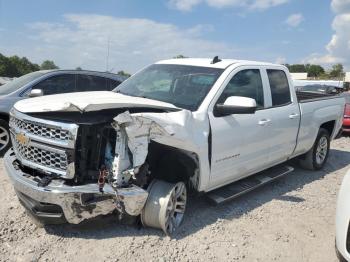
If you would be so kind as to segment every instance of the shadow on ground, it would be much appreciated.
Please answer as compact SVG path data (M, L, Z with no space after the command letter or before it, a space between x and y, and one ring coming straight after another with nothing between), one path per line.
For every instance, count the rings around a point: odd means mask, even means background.
M294 161L290 161L289 164L295 167L295 171L279 179L256 190L246 194L239 198L218 206L214 206L206 199L205 195L191 197L189 201L188 209L184 223L179 230L173 237L176 239L181 239L198 231L209 225L213 224L219 219L232 220L236 219L262 205L274 199L282 201L299 202L305 201L303 198L287 195L287 193L301 188L314 181L319 180L333 172L342 169L350 163L350 152L340 150L332 149L327 163L323 170L317 171L307 171L299 168ZM64 225L48 226L45 228L47 233L69 238L103 239L116 237L133 236L156 235L160 237L165 237L162 231L154 229L142 228L140 224L128 225L117 222L116 216L107 216L96 220L87 222L82 225Z

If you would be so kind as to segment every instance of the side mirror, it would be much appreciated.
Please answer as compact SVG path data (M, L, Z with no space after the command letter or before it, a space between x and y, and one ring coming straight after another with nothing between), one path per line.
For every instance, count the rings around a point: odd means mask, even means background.
M43 90L41 89L32 89L29 94L28 96L32 98L34 97L38 97L43 96Z
M235 114L254 114L257 108L257 107L255 99L244 97L236 96L232 96L227 98L224 104L217 104L214 109L214 115L217 116L225 116Z

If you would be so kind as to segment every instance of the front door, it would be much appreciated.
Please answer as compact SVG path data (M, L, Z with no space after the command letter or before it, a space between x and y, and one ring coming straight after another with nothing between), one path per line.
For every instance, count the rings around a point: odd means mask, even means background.
M212 143L212 153L210 187L213 188L241 178L257 171L264 166L268 158L268 153L269 143L271 142L269 130L271 119L267 109L265 109L265 101L267 97L267 90L262 80L260 68L250 68L248 69L240 69L233 73L233 75L215 103L223 103L229 96L238 96L247 97L255 99L258 107L257 111L253 114L237 114L219 117L215 116L212 112L209 112L209 118L211 127Z

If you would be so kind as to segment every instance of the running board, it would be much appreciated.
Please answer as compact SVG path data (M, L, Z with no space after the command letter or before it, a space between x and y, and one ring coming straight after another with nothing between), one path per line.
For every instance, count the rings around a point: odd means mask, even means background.
M293 171L294 167L279 165L258 173L220 188L212 191L207 194L207 197L211 200L216 204L220 204L238 197L257 188L285 175Z

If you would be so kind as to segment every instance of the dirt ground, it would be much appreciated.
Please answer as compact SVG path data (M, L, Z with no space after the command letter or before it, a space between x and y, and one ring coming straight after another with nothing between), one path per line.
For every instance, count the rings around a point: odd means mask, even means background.
M333 142L330 157L323 171L313 172L303 170L297 167L294 172L270 184L223 205L213 207L204 196L191 198L184 224L172 240L159 230L140 228L133 225L126 225L116 222L114 217L109 217L80 226L63 225L44 228L37 228L28 217L16 198L15 193L3 169L2 159L0 159L0 190L2 197L0 208L0 261L327 261L336 261L334 249L336 196L343 177L350 164L350 138L342 138Z

